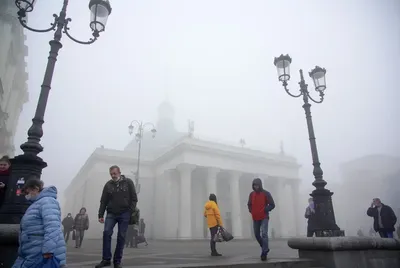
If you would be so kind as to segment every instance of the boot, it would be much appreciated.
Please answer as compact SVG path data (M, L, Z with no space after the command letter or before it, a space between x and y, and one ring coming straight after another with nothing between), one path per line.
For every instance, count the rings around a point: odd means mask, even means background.
M222 256L222 254L221 254L216 251L215 251L211 253L211 256Z

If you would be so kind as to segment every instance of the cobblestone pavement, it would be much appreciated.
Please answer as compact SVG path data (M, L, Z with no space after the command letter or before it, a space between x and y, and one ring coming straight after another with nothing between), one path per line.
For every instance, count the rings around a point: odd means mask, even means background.
M217 245L218 251L224 256L220 257L211 257L209 250L209 242L205 240L197 241L150 241L147 247L142 244L140 244L138 249L128 248L124 249L123 267L141 267L145 268L156 267L180 267L183 265L191 266L195 265L204 266L214 264L230 264L248 262L259 262L260 249L255 241L245 240L236 240L225 243L220 243ZM75 249L71 240L69 244L67 258L68 267L72 268L83 267L93 267L101 260L102 240L85 240L81 249ZM290 249L287 245L287 241L278 240L276 241L270 241L270 247L269 262L284 260L292 260L298 257L297 251ZM113 241L113 249L115 245L115 241Z

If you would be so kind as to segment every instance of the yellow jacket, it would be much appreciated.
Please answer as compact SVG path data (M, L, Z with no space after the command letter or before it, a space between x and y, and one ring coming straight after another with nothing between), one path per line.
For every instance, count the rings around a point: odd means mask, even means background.
M211 228L217 226L223 226L222 220L221 218L220 211L217 204L213 201L209 201L205 203L204 215L207 219L208 228Z

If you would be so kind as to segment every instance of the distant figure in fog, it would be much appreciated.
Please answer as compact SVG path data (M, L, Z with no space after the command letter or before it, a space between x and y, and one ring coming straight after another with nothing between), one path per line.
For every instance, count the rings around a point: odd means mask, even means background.
M375 236L376 234L376 233L373 228L370 228L369 235L371 236Z
M6 193L6 191L9 179L11 162L10 161L8 156L2 156L4 157L0 158L0 207L1 207L4 201Z
M222 254L218 253L216 249L216 243L214 240L214 238L218 231L218 228L223 226L223 225L220 212L217 201L217 198L215 194L210 194L209 199L206 203L204 207L204 215L207 219L207 224L210 231L211 237L210 242L211 256L222 256Z
M305 214L305 218L308 219L307 224L307 237L313 237L315 233L315 208L313 198L309 198L308 202L309 204L306 209Z
M61 212L59 203L57 200L57 190L54 186L43 188L40 180L34 179L30 179L26 181L23 189L26 200L31 203L21 220L20 227L18 257L12 268L28 268L39 267L40 263L45 259L49 259L54 258L55 261L59 262L60 266L65 266L66 262L66 249L65 242L61 228Z
M62 222L63 228L64 238L67 245L68 243L71 231L73 231L74 221L73 217L72 217L71 213L68 213L66 217L64 218Z
M148 246L147 239L145 237L145 231L146 225L143 218L141 220L140 218L139 227L139 238L140 242L142 239L143 241L147 247L147 244Z
M395 230L395 225L397 221L397 218L393 210L390 206L383 204L379 198L374 198L373 201L367 211L367 215L374 218L374 230L379 233L382 238L393 238L393 233Z
M252 183L253 191L250 193L248 201L248 209L252 216L253 224L254 234L261 248L261 255L260 257L262 261L266 261L269 250L268 232L269 218L269 213L275 208L275 204L273 199L271 193L263 189L262 182L260 178L255 178Z
M76 231L75 238L75 244L76 242L75 248L80 248L82 245L82 243L84 236L85 231L89 229L89 218L87 214L86 213L86 208L82 207L80 211L76 216L74 220L74 230Z
M360 237L364 237L364 234L362 230L360 228L357 232L357 235Z

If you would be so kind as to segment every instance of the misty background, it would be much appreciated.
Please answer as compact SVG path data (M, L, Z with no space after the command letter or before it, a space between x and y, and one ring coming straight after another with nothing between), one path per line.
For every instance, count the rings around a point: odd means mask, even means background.
M63 47L59 54L45 118L42 157L48 164L41 177L47 185L53 184L63 191L95 148L101 146L122 150L133 137L129 137L127 126L134 119L156 122L157 106L164 100L170 101L176 110L176 125L179 131L187 131L187 119L195 121L195 137L238 145L241 138L245 139L247 147L278 153L281 140L286 152L297 158L302 167L300 176L307 188L313 180L310 149L302 100L289 97L278 80L273 59L283 53L292 56L290 87L293 93L298 91L299 68L308 73L316 65L326 68L327 89L324 104L311 106L319 152L325 179L329 185L340 181L339 164L369 154L400 156L400 137L399 116L400 87L398 83L400 55L400 4L398 0L307 1L285 0L280 1L248 0L190 1L178 0L110 1L113 9L104 32L94 45L84 46L72 42L64 34ZM45 69L52 34L40 34L26 31L29 51L28 62L30 101L24 107L15 139L17 149L16 154L20 153L19 145L24 142L34 113ZM90 38L88 1L69 1L68 16L72 18L70 34L83 41ZM33 13L29 14L29 26L45 29L52 20L52 14L60 12L62 1L38 1ZM311 78L306 75L310 92L316 96ZM127 175L132 171L123 170Z

